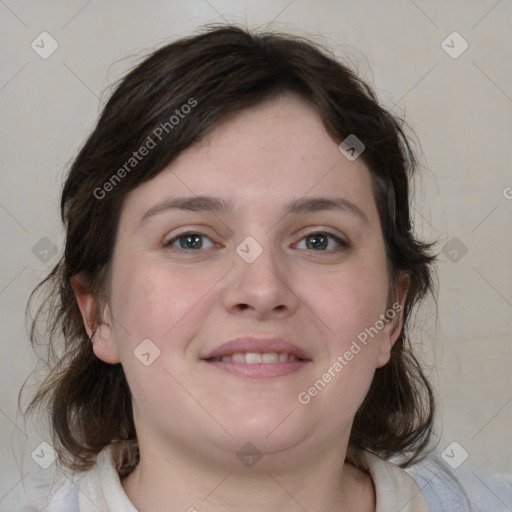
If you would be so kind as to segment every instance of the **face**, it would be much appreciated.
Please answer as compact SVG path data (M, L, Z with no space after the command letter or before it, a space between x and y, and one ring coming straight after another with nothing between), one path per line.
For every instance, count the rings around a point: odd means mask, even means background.
M196 146L190 148L152 180L134 189L124 202L110 271L108 310L92 341L96 355L109 363L122 362L131 391L139 443L152 443L166 450L177 446L203 457L234 459L233 455L249 441L276 462L282 454L301 456L346 446L353 418L367 391L376 368L388 362L389 351L400 331L399 306L390 311L384 244L368 170L361 158L351 161L342 154L313 109L294 96L286 96L237 113ZM79 301L86 315L83 296Z

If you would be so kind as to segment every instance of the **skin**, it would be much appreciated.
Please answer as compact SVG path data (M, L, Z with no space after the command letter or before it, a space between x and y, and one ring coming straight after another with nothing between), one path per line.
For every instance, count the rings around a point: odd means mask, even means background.
M361 158L351 162L341 153L314 110L298 97L289 94L234 114L200 143L188 149L151 181L142 184L128 195L123 206L107 287L108 302L92 339L95 355L108 363L122 363L130 386L141 455L139 467L121 483L130 499L141 512L200 510L217 511L375 511L375 490L369 476L344 461L353 417L368 391L375 369L386 364L403 323L399 313L306 406L296 400L299 393L307 390L351 345L361 331L370 326L390 307L384 245L368 169ZM268 379L240 377L218 370L200 359L206 352L242 334L263 337L282 336L309 353L312 361L291 375ZM173 210L161 211L141 221L146 212L170 197L206 195L233 200L232 214ZM283 215L282 208L290 200L307 197L344 198L359 207L367 221L348 211L333 210ZM89 333L97 302L74 282L77 299ZM252 264L245 261L234 250L248 236L252 236L264 250ZM143 339L149 339L160 349L160 356L146 367L133 353ZM179 238L172 247L163 245L186 231L205 235L201 249L180 249ZM264 455L253 468L245 467L235 455L249 441ZM345 248L331 238L326 249L311 248L311 233L329 233L349 243ZM405 275L393 299L403 305L408 283Z

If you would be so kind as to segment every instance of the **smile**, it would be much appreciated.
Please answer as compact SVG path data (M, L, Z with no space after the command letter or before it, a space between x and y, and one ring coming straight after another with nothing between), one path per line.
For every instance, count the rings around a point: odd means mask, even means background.
M199 358L204 362L215 369L242 377L247 377L259 379L285 376L299 371L313 363L311 356L299 347L283 338L260 338L252 336L246 336L233 339L203 353Z
M259 379L282 377L293 374L302 370L312 364L312 361L308 359L302 359L295 355L284 352L237 352L232 354L227 354L217 357L212 357L201 360L214 369L240 377Z
M222 362L224 363L229 362L233 363L256 364L264 363L265 364L274 364L288 362L300 361L302 360L293 354L286 353L268 352L263 353L255 352L248 352L244 353L240 352L229 355L224 355L220 357L213 357L208 359L209 362Z

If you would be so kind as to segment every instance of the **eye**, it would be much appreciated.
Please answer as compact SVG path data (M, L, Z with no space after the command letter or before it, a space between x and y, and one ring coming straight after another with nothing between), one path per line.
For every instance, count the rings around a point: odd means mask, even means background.
M164 247L169 247L174 249L195 250L202 249L206 249L214 247L214 242L210 238L205 235L199 233L191 232L186 232L178 235L169 240L164 242ZM205 247L205 241L207 242Z
M297 245L296 247L300 249L312 249L317 252L343 250L342 249L348 248L349 244L347 242L332 234L323 232L313 232L304 237Z

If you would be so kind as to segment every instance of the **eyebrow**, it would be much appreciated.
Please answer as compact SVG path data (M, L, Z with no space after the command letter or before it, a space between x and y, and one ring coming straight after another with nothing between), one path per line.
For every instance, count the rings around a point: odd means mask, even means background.
M232 200L209 196L190 196L184 197L168 198L158 203L145 212L139 224L139 228L150 218L159 214L174 210L197 212L210 212L217 215L233 215L235 210ZM351 214L357 217L367 225L369 220L365 213L357 206L353 203L343 198L304 197L293 200L284 206L282 215L312 213L333 210L343 211Z

